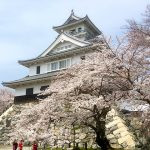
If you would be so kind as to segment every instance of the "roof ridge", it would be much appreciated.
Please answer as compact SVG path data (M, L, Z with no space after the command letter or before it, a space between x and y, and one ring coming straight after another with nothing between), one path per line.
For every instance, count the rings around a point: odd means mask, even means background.
M79 21L85 20L87 17L86 16L82 18L80 18L74 22L72 22L68 24L65 22L64 24L57 26L53 26L54 31L56 27L57 28L58 28L62 26L73 24Z
M76 16L74 13L73 9L72 8L71 13L69 17L62 25L66 25L67 24L72 20L73 20L73 19L77 21L81 19L81 17Z

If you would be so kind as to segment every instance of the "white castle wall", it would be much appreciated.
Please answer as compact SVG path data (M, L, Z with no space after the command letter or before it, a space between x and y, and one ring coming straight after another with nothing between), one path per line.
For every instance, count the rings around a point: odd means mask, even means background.
M47 73L47 63L42 63L44 64L39 64L31 66L29 69L29 76L33 76L36 75L36 67L39 66L40 66L40 70L41 74Z
M64 30L65 33L70 34L70 30L71 30L75 29L76 31L77 32L78 32L78 28L82 28L80 29L85 30L85 25L82 23L75 25L72 27L73 26L69 27L68 27L65 29Z
M41 92L40 87L41 89L41 86L49 85L49 83L47 82L45 83L41 83L37 84L37 83L25 86L22 86L15 89L15 96L21 96L26 95L26 89L29 88L33 88L33 94L37 94Z
M39 66L40 66L40 74L43 74L48 72L47 65L47 64L51 62L47 62L47 63L38 64L34 65L29 68L29 76L32 76L37 75L36 72L36 67ZM81 57L80 59L81 55L75 55L77 56L73 56L71 59L71 65L76 64L81 62Z
M33 84L25 86L17 87L15 90L15 96L19 96L26 95L26 89L28 88L32 88L34 89L33 94L37 94L41 92L40 90L41 86L47 85L50 83L36 83L34 84ZM43 63L43 64L34 65L30 67L29 76L33 76L36 75L36 67L40 65L41 67L41 74L42 74L49 72L47 70L47 63ZM81 62L81 58L79 58L83 55L76 55L78 56L73 56L71 59L71 65L73 65Z

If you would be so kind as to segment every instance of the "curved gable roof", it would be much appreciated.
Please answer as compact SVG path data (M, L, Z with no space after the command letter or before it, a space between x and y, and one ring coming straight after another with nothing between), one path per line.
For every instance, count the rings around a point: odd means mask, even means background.
M65 33L61 33L51 45L40 55L37 57L43 57L47 55L50 51L52 51L55 46L60 43L64 41L68 41L78 46L82 47L87 45L91 43L90 42L84 41L82 41L72 36Z

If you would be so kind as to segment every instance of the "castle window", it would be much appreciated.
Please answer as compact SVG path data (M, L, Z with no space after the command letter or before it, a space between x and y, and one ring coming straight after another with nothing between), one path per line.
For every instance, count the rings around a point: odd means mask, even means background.
M26 95L33 95L33 88L27 88L26 91Z
M50 86L48 85L44 86L41 86L40 90L43 91L44 91Z
M66 68L66 60L61 60L63 61L59 61L59 69L63 69Z
M67 59L59 61L59 70L64 69L70 67L71 63L71 59Z
M80 57L82 59L80 60L85 60L85 56L84 55Z
M82 33L82 28L81 27L79 28L78 29L79 34L81 31Z
M52 62L47 64L47 68L48 72L57 71L58 70L65 69L69 67L70 67L71 63L71 59L69 58L70 59L66 59L58 61Z
M75 29L71 29L73 30L70 30L70 34L74 34L72 35L76 34L76 30Z
M71 59L67 59L66 61L67 67L70 67L71 65Z
M66 47L65 45L65 49L70 49L71 47L71 45L67 45Z
M58 64L59 66L58 62L55 62L51 63L51 71L59 70L58 69Z
M36 70L36 74L40 74L40 66L37 66Z

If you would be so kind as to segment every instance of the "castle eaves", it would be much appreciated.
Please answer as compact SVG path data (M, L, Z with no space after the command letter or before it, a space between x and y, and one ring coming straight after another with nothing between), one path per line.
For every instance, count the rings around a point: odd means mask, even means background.
M50 81L51 78L55 76L56 76L59 71L54 71L56 72L51 72L43 74L36 75L32 76L27 76L18 80L13 81L9 82L3 82L2 85L10 88L16 88L17 86L34 83L36 82L37 83L42 81L46 81L46 80Z
M101 32L93 23L89 18L87 15L85 17L75 21L68 23L70 24L65 24L58 26L54 26L53 28L56 32L60 33L62 29L73 26L80 23L84 22L93 29L93 30L97 35L97 36L101 34Z
M69 57L75 54L81 54L90 51L88 52L96 50L97 47L102 47L102 49L107 46L104 44L96 43L98 44L92 44L82 47L75 48L70 50L67 50L62 52L52 53L54 54L50 53L51 54L44 56L46 57L38 57L33 59L27 60L18 61L18 63L26 67L29 67L33 65L38 64L45 62L53 61L57 59L68 57Z

